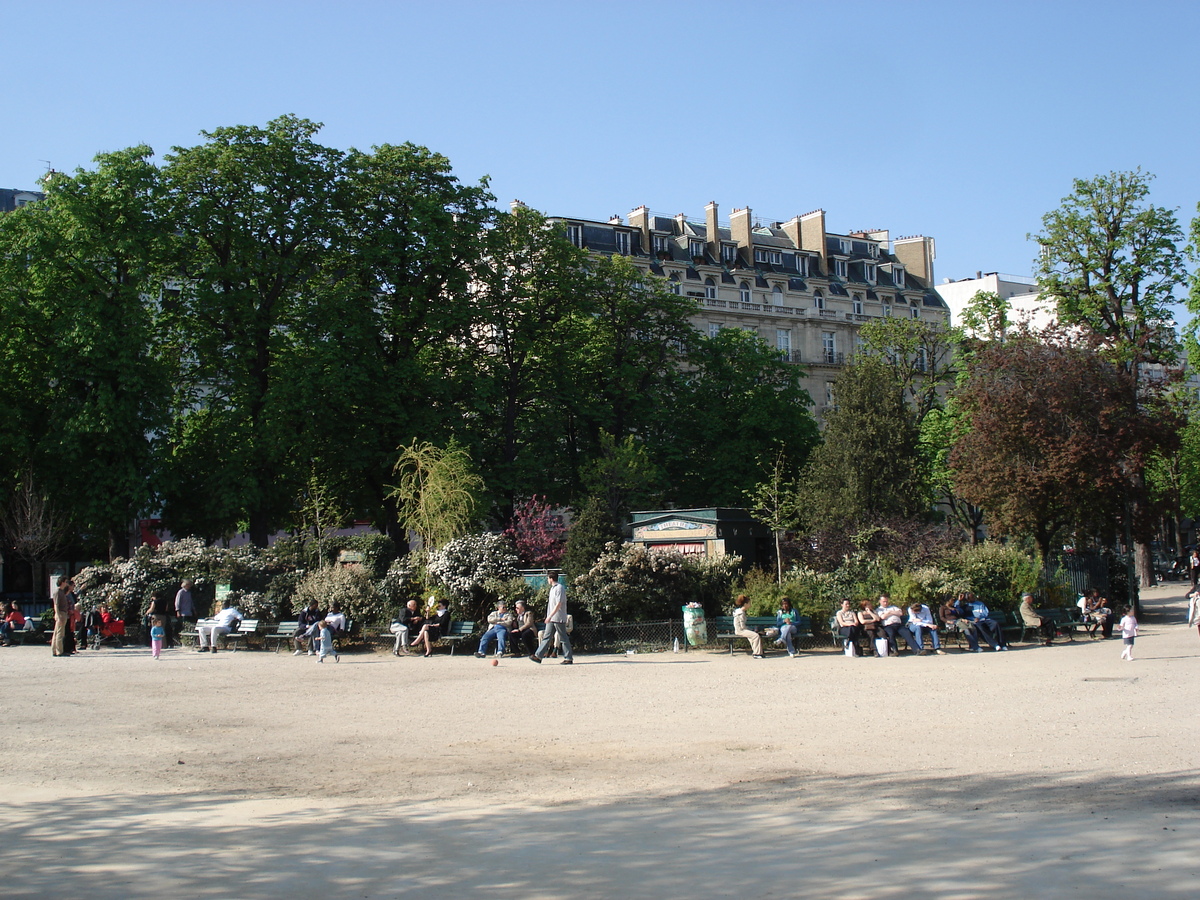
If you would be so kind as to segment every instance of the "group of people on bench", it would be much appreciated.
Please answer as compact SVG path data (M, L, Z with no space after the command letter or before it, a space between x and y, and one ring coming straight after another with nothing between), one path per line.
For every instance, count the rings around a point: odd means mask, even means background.
M345 634L348 630L348 622L338 603L332 602L327 613L322 613L317 600L312 600L307 608L300 612L293 638L295 649L293 655L303 655L307 643L307 654L311 656L320 652L320 661L331 654L337 655L333 648L333 640L340 634Z
M937 624L929 607L919 602L913 603L905 609L895 605L887 594L881 594L875 607L867 600L861 601L856 611L850 599L843 599L834 619L848 656L899 656L902 642L912 653L920 655L942 654ZM981 638L995 651L1008 650L1001 623L992 617L987 604L965 591L954 598L948 598L939 610L939 617L946 627L956 630L964 636L971 652L982 652L980 645ZM925 648L925 634L929 635L930 649Z
M424 646L423 656L428 657L432 655L433 644L450 631L450 613L445 600L436 600L434 614L427 616L422 615L419 610L418 602L414 599L410 599L391 624L390 630L396 637L393 653L397 655L407 655L409 646Z

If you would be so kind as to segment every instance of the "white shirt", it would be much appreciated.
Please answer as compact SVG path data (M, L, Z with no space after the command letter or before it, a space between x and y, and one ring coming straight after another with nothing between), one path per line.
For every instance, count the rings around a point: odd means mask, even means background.
M231 628L234 622L241 620L242 616L235 606L221 610L214 618L216 626Z
M346 615L340 613L331 613L327 614L324 620L335 630L342 631L346 631Z
M551 588L549 596L548 609L546 618L547 622L567 624L566 587L557 581Z

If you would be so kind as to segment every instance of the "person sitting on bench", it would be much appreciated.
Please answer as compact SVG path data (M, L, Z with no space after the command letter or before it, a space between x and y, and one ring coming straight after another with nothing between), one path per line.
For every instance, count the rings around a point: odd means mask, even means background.
M513 620L512 614L508 612L505 600L499 600L496 605L497 609L488 615L489 628L482 636L477 650L474 655L478 658L484 658L492 641L496 643L496 656L504 656L509 630Z
M231 633L243 617L231 600L225 600L223 609L210 622L197 625L199 652L217 652L216 643L217 637Z

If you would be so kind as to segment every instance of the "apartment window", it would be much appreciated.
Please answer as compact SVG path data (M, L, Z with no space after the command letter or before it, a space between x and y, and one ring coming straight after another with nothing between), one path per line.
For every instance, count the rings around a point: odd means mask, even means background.
M697 241L693 240L689 242L689 252L692 257L703 257L705 244L701 241Z
M821 310L825 309L825 299L821 293L818 291L814 293L813 300L813 305L815 309Z
M583 243L582 234L582 226L578 225L567 225L567 237L570 242L577 247L582 247Z
M717 299L717 289L715 283L712 278L706 278L704 290L706 299Z
M893 281L897 287L902 288L905 286L905 272L903 268L899 266L895 266L892 271Z
M915 362L917 370L923 373L927 371L928 367L928 357L926 349L922 347L918 349Z
M890 304L884 303L882 309L882 315L885 317L890 317L892 313L892 308Z
M863 299L861 294L854 294L852 298L852 310L855 315L863 315Z
M771 298L772 305L777 306L783 306L783 291L779 285L775 285L773 288Z
M653 235L653 248L656 253L667 253L669 249L669 239L667 236L659 235Z
M677 295L681 295L682 291L681 288L681 284L676 280L672 280L670 283L670 288L673 294Z
M778 266L782 266L782 252L763 249L756 249L755 254L755 262Z
M864 276L866 281L871 284L874 284L876 280L876 266L873 264L864 264Z
M796 260L796 268L797 272L800 277L807 277L809 273L808 264L809 260L808 257L802 254L797 254L795 258Z
M914 319L920 319L920 309L914 305L910 310L911 317Z
M625 255L629 255L630 251L630 236L628 232L616 231L614 235L617 254Z
M828 380L825 384L825 406L834 406L834 382Z
M723 327L721 323L711 322L709 324L709 338L716 338Z
M790 355L791 347L791 329L776 329L776 342L777 348L782 355L786 356Z
M824 357L826 362L830 363L834 362L836 350L836 336L834 332L822 332L822 348Z
M847 265L846 260L840 259L833 259L833 272L836 277L844 279L847 277Z
M741 303L751 303L751 291L747 282L744 281L739 284L739 295Z
M737 250L736 245L730 244L722 244L721 249L721 261L727 264L732 264L736 261L737 255Z

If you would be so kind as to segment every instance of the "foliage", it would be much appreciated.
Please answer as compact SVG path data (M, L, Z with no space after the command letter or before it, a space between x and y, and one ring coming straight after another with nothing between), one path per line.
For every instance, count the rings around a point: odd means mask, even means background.
M397 555L396 545L388 535L374 533L333 536L324 542L324 558L309 564L315 568L320 565L332 564L338 561L341 551L348 550L360 555L362 567L372 579L377 580L385 578L394 565ZM307 546L310 551L316 549L310 541Z
M403 449L394 467L399 480L391 495L398 502L398 517L401 525L417 533L426 548L440 547L462 536L475 520L480 496L484 486L467 452L452 442L445 450L427 442L415 442Z
M581 479L592 497L603 498L608 516L613 522L622 522L627 519L636 499L647 500L660 473L643 444L630 435L619 441L606 431L600 431L598 454L581 472Z
M607 544L622 541L622 533L619 524L609 516L608 505L599 498L594 497L587 500L582 509L572 522L568 533L561 566L568 576L574 577L589 571L604 551Z
M1037 592L1042 584L1043 568L1041 559L1030 556L1012 545L988 541L972 546L965 546L956 554L945 561L945 568L953 575L966 582L968 589L992 608L1014 611L1018 605L1021 592Z
M641 544L619 544L614 542L609 544L589 571L575 578L573 585L578 598L595 622L632 621L651 621L678 617L680 608L690 599L687 590L688 582L682 554L652 552Z
M865 356L846 368L835 384L836 407L828 413L823 443L815 451L803 476L801 516L808 528L820 529L835 525L855 525L883 518L917 516L927 511L930 498L925 459L919 447L920 434L912 411L905 402L902 383L891 369L876 357Z
M955 349L961 339L961 331L941 323L912 318L887 317L866 322L860 330L864 351L886 362L896 375L919 423L933 410L941 405L941 395L946 385L953 382L957 371Z
M496 582L504 582L517 576L519 562L511 541L507 536L489 533L463 536L429 554L426 566L430 583L445 590L464 617L477 620L495 598L488 588Z
M298 613L315 600L324 611L328 609L336 602L347 618L363 623L378 623L390 620L394 610L377 589L376 585L364 569L357 566L334 565L324 567L308 572L298 584L292 599L294 612Z
M522 564L527 568L548 567L557 567L563 555L566 529L560 516L554 513L551 504L535 495L515 505L512 523L505 530L505 534L511 539Z
M784 532L797 525L799 521L798 500L798 486L789 476L786 453L780 447L769 464L760 464L768 473L768 479L746 493L751 515L758 521L772 530L774 538L777 575L777 581L781 584L783 563L781 542Z

